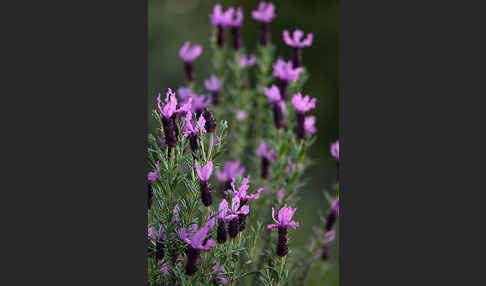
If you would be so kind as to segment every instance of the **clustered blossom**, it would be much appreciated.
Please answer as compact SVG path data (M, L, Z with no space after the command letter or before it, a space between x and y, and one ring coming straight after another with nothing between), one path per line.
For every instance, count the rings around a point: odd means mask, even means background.
M310 46L312 43L313 37L313 33L309 33L305 39L306 40L302 40L303 35L304 37L304 32L298 29L296 29L293 33L292 37L290 37L290 34L288 30L284 30L283 32L283 36L285 43L293 48L293 63L294 67L301 67L302 65L302 55L301 48Z
M193 116L191 112L186 112L184 130L183 134L185 137L189 137L190 146L194 158L196 156L198 148L199 130L201 130L201 132L206 133L205 124L206 122L203 116L201 114L197 122L193 126L192 119Z
M277 158L275 153L273 150L269 150L268 146L264 140L261 140L259 146L257 150L257 154L261 157L262 161L261 162L261 177L264 179L268 178L270 161L274 162Z
M183 59L184 63L184 68L186 76L187 81L192 82L190 81L194 81L195 77L193 68L192 63L197 57L199 57L202 52L202 46L200 45L195 45L191 47L189 41L186 41L184 45L181 48L179 52L179 56Z
M326 219L326 223L325 228L326 234L323 241L322 242L323 245L320 250L320 255L321 259L325 261L329 259L329 245L335 238L335 231L334 227L338 217L339 213L339 196L333 203L331 207L331 209Z
M204 81L205 86L208 91L210 91L212 96L211 101L215 106L218 106L220 102L219 99L219 91L222 85L222 82L214 75L210 75L212 76L208 79Z
M252 18L260 22L261 22L261 26L260 43L264 46L270 43L271 38L270 40L269 22L271 22L275 16L275 8L273 3L260 2L260 3L257 10L252 11Z
M201 168L197 160L195 160L195 168L198 176L200 180L200 187L201 197L203 204L207 207L209 207L212 203L212 197L211 190L208 184L208 180L211 175L213 167L213 164L211 160L207 162L207 164Z
M325 229L326 231L330 231L334 226L338 217L339 213L339 198L337 198L333 203L331 207L331 209L327 217L326 222Z
M327 261L329 258L329 254L330 248L329 250L329 245L335 238L335 231L333 228L333 230L326 232L324 239L321 241L323 245L320 250L320 256L323 261Z
M241 204L241 201L240 199L237 195L232 197L231 208L227 208L229 213L232 218L230 219L229 224L228 232L230 236L230 238L234 239L237 235L240 230L239 214L240 215L247 215L249 212L249 207L250 206Z
M203 115L205 120L206 120L205 128L208 133L214 133L216 130L216 121L212 112L206 107L203 111L202 114Z
M276 128L279 129L286 129L285 114L285 102L282 98L280 94L280 92L276 85L272 85L271 88L264 88L264 92L273 107L274 123Z
M240 207L245 206L248 202L250 200L259 198L262 191L264 191L264 187L257 190L257 193L249 195L245 192L250 188L249 184L250 180L249 177L247 177L243 179L241 186L237 189L235 187L235 179L232 180L231 185L233 192L233 197L238 197L240 201ZM241 213L242 214L238 214L239 224L239 230L240 232L245 230L246 226L246 220L247 214Z
M159 178L158 174L160 170L160 163L161 162L157 161L156 166L156 170L148 173L148 208L150 208L152 204L153 194L153 192L152 183L158 179Z
M208 250L215 245L214 240L208 239L208 235L212 229L214 225L214 219L212 219L203 226L198 230L196 224L191 225L191 229L188 233L184 227L179 230L179 237L188 244L189 248L187 252L186 275L192 276L196 273L199 261L200 253L201 250Z
M302 97L301 93L295 93L292 99L292 103L297 111L297 129L296 131L298 139L304 139L306 132L305 123L306 119L304 113L314 108L315 108L315 103L317 99L315 98L309 99L311 98L307 95L304 97ZM311 124L311 130L312 132L312 120L316 119L310 119L311 121L308 125Z
M237 215L227 215L227 214L229 210L228 206L228 202L224 198L219 205L218 210L219 211L217 217L218 221L217 236L217 242L221 244L225 243L227 239L227 232L226 227L227 229L226 221L231 220L237 217Z
M305 117L304 126L305 134L310 134L308 135L314 134L318 131L317 130L315 126L315 122L316 120L315 116L307 116L309 117Z
M245 171L245 169L241 164L239 161L228 161L225 165L223 171L217 170L216 171L216 177L218 181L218 182L222 183L222 193L224 197L225 195L225 191L231 188L231 183L232 179L239 177L243 175Z
M225 38L224 28L228 26L232 16L232 12L229 9L225 12L224 13L221 4L216 4L213 9L213 13L209 15L211 20L212 25L216 27L217 29L217 44L219 48L223 47Z
M166 94L165 104L163 108L161 105L162 101L161 99L161 95L159 92L157 99L157 103L159 111L162 116L162 120L165 136L165 143L169 149L174 148L177 144L177 139L179 132L177 125L176 118L177 113L186 112L191 109L192 103L192 99L190 99L186 102L177 110L177 99L175 93L169 88Z
M294 68L291 61L287 62L280 58L273 64L273 70L274 76L278 78L279 82L279 87L281 95L284 101L288 100L287 99L287 91L289 82L296 82L298 79L302 71L301 67Z
M173 213L172 223L176 223L180 221L179 214L178 215L179 209L179 205L177 204L174 206Z
M266 227L270 229L278 228L278 241L277 245L276 250L277 255L281 257L285 256L288 252L288 227L291 227L295 229L299 226L299 222L292 221L292 217L296 210L291 208L284 205L280 210L278 214L278 220L275 219L275 210L276 209L272 208L272 218L276 224L271 224Z

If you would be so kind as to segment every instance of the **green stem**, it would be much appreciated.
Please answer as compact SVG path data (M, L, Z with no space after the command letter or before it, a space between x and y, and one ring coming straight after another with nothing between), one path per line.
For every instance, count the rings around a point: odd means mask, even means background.
M210 143L208 152L206 162L207 163L211 157L213 146L214 137L214 133L211 133L210 139Z
M282 275L285 262L286 256L282 256L284 257L281 257L281 262L279 276L279 281L277 285L280 286L282 281Z

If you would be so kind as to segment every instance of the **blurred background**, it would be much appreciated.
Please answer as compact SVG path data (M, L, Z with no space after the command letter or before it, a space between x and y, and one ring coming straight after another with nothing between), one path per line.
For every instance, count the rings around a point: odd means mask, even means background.
M272 42L277 48L277 57L282 56L286 61L292 58L292 50L283 43L282 32L285 28L292 32L297 27L306 33L314 32L313 46L303 49L303 63L309 72L310 77L304 88L303 93L318 98L316 108L309 113L317 117L316 126L318 130L316 143L313 145L310 156L315 160L315 165L309 170L307 187L300 194L302 198L297 207L296 220L300 222L300 227L295 231L291 231L291 247L308 247L310 237L313 233L313 226L320 226L318 212L326 213L329 206L322 193L324 189L329 191L336 178L336 163L329 153L330 143L338 139L338 9L337 0L309 0L303 1L293 0L273 1L276 7L276 18L271 22ZM203 54L194 62L196 73L196 80L199 85L210 75L209 40L212 29L209 18L215 3L222 3L224 8L231 6L243 6L245 18L242 31L245 47L251 52L256 51L259 35L259 23L251 19L251 11L257 9L259 0L232 1L228 0L215 1L203 0L148 0L148 88L148 123L149 132L153 132L156 127L150 113L156 106L156 94L160 91L166 92L167 88L175 90L184 83L183 62L178 56L178 51L186 40L203 45ZM337 244L334 244L329 270L323 280L323 267L313 267L304 285L338 285L338 271Z

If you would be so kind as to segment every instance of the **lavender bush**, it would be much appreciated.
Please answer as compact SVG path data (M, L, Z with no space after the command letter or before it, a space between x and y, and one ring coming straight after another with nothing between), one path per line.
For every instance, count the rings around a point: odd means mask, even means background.
M302 47L312 47L313 33L305 34L297 28L292 35L286 30L282 32L283 40L293 51L293 58L289 60L275 57L275 48L272 44L269 26L275 17L276 9L275 4L262 2L252 13L252 18L261 24L261 35L257 50L251 53L243 46L244 20L242 7L229 7L225 10L220 4L215 5L209 19L214 27L211 37L211 48L203 50L202 46L188 41L180 48L179 55L187 84L173 92L170 87L158 94L156 107L152 113L158 127L155 133L149 135L148 159L151 170L148 175L148 280L150 285L302 285L312 265L326 264L331 254L330 249L335 246L339 206L339 184L332 185L334 196L321 197L322 202L332 205L328 214L322 217L322 223L310 237L308 249L292 248L292 234L306 221L296 221L293 215L298 212L299 192L305 188L306 172L311 163L308 153L315 140L315 116L308 115L317 104L316 99L309 95L303 96L305 83L309 77L302 51ZM197 60L199 56L212 57L213 73L209 78L199 79L196 70ZM339 141L330 144L330 154L339 162Z

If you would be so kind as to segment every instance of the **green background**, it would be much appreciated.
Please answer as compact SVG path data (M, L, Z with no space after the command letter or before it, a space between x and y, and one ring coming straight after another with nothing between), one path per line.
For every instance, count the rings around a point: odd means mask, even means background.
M303 63L310 73L310 77L302 92L318 98L316 107L311 113L317 117L316 126L318 130L316 143L313 145L310 156L316 162L308 171L309 184L301 193L302 199L298 205L295 219L300 222L300 227L295 231L290 232L291 242L290 247L307 247L314 227L320 226L318 212L326 213L329 205L322 194L322 190L328 190L335 181L336 171L336 163L329 153L330 143L338 138L338 13L337 0L307 0L303 1L294 0L290 1L273 1L276 7L276 17L271 23L272 43L278 47L276 55L290 61L292 54L292 50L283 43L282 32L285 28L292 31L297 27L306 33L314 32L313 46L303 49ZM148 111L149 131L153 132L155 125L151 117L151 111L156 107L156 93L171 88L175 90L184 83L183 62L178 56L178 51L186 40L203 45L203 53L195 62L196 80L199 85L210 75L211 61L209 54L209 39L212 27L210 23L209 16L215 3L222 3L224 8L231 6L242 6L245 14L242 32L244 43L248 51L254 51L259 38L259 23L251 19L251 11L257 8L259 1L163 0L148 0L148 85L149 89L148 100ZM337 247L334 243L333 256L329 265L317 265L311 269L310 276L303 285L338 285L338 272ZM330 268L324 280L323 271L325 267Z

